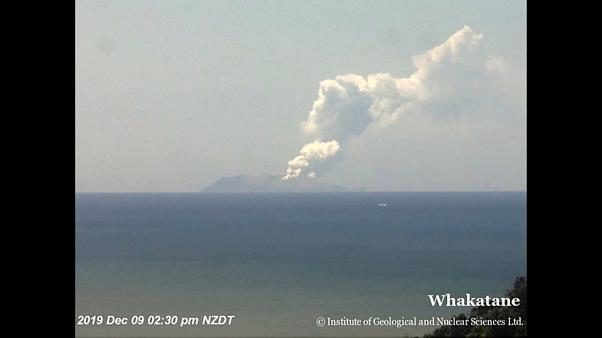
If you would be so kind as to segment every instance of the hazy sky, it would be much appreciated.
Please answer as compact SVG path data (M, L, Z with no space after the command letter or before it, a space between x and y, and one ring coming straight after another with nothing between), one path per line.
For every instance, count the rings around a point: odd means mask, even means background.
M287 164L311 138L301 128L315 102L321 81L350 73L363 76L387 72L394 78L408 78L418 69L412 58L443 44L466 25L481 37L478 48L488 67L494 63L497 80L483 91L476 67L460 67L429 78L429 88L454 88L449 97L440 95L383 127L372 125L345 141L339 161L320 177L320 181L373 190L525 190L526 175L526 4L522 1L171 1L76 1L76 191L197 191L221 176L243 174L285 174Z

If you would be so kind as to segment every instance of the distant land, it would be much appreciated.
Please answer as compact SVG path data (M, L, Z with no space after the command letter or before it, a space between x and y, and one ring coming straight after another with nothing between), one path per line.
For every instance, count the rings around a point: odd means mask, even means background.
M242 175L218 178L218 180L201 190L202 192L223 193L243 193L266 192L335 192L358 191L365 191L362 189L350 189L346 187L319 182L313 178L300 178L285 180L281 179L282 175L276 175L265 174L261 175Z

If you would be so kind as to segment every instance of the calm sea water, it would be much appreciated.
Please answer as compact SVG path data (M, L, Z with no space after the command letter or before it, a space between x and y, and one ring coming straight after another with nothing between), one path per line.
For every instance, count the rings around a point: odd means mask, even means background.
M434 328L417 327L317 328L316 317L413 317L448 316L466 309L431 307L426 294L443 293L499 296L511 285L515 277L526 273L526 193L354 193L298 194L76 194L76 313L129 316L139 314L194 316L223 313L236 315L232 326L183 328L151 326L95 327L76 327L80 336L396 336L426 333Z

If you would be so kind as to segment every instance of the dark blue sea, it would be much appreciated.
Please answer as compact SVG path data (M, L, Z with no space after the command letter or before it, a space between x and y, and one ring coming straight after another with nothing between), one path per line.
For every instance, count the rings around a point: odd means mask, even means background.
M194 193L76 194L76 314L129 316L143 314L198 316L209 314L236 314L232 326L224 327L104 326L76 327L78 336L395 336L422 334L435 327L388 327L318 328L315 323L317 316L336 318L366 318L374 316L399 318L449 316L467 309L432 307L426 295L443 293L500 296L511 286L515 277L526 274L526 197L524 192L461 192L277 194L208 194Z

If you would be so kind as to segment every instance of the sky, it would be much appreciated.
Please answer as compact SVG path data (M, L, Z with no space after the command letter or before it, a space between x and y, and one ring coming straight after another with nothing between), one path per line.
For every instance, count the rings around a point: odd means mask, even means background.
M323 182L375 191L453 191L526 190L526 1L190 1L76 1L76 192L195 192L223 176L270 173L285 176L290 166ZM337 140L337 155L313 165L302 148ZM395 103L396 110L379 108L369 104ZM381 89L379 84L397 86L391 93ZM411 85L418 78L418 89Z

